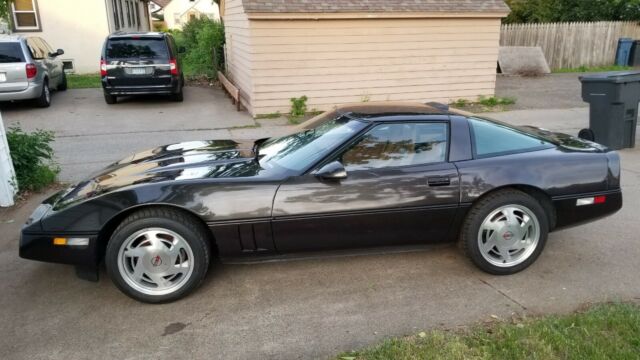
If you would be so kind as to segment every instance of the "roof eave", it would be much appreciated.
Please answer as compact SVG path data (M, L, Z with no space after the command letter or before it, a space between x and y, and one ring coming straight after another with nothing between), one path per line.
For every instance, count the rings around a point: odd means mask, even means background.
M308 13L263 12L251 12L247 13L249 20L313 20L336 19L406 19L429 18L503 18L509 15L509 11L494 11L490 12L358 12Z

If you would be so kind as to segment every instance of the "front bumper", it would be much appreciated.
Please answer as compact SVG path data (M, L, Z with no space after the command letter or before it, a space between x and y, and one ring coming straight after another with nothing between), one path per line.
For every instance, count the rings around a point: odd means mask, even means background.
M21 234L19 250L19 256L26 259L48 262L77 265L89 267L95 267L98 263L99 259L98 255L97 234L61 234L31 233L23 231ZM89 244L85 246L54 245L54 238L61 238L89 238Z
M37 98L41 95L43 83L30 83L26 89L20 91L8 92L0 92L0 101L28 100Z

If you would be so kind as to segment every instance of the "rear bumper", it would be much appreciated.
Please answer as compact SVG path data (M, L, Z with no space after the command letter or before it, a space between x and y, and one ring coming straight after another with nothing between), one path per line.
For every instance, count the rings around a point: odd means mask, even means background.
M28 100L37 98L41 95L43 83L30 83L26 89L20 91L8 92L0 92L0 101Z
M19 249L19 256L26 259L48 262L77 265L89 267L95 267L99 260L98 255L97 234L58 234L36 233L23 232L21 234ZM89 245L83 246L54 245L53 239L57 237L80 238L89 238Z
M179 78L172 78L170 85L162 85L122 86L114 86L109 84L107 80L103 77L102 83L105 93L116 96L136 95L155 94L168 95L178 93L181 88L181 82Z
M622 208L623 204L621 189L596 193L575 195L563 197L557 197L552 199L556 212L556 224L555 229L560 229L579 225L596 220L614 214ZM606 196L605 202L591 205L577 206L577 200L597 196Z

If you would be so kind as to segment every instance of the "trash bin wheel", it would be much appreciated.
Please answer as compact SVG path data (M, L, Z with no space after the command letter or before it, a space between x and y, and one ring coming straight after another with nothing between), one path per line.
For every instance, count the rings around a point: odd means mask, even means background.
M590 129L586 128L581 130L580 131L578 135L579 138L590 141L595 141L595 137L594 132Z

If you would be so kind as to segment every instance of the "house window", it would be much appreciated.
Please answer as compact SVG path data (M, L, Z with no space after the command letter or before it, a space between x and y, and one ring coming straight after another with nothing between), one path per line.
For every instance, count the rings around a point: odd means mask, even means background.
M129 1L127 1L127 14L128 26L131 27L132 25L132 16L131 2Z
M40 26L37 11L37 7L36 0L16 0L11 3L11 7L14 23L15 29L20 31L21 30L40 30Z
M75 71L74 62L73 60L63 60L63 70L68 73L72 73Z

